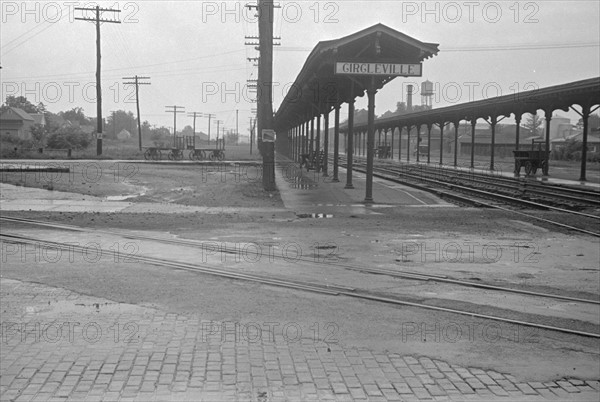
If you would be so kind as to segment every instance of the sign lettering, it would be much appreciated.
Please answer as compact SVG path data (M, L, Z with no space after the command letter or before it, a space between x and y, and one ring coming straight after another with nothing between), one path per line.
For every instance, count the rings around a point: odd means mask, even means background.
M422 63L410 64L386 63L349 62L337 62L335 72L336 74L353 75L375 75L398 76L422 76Z

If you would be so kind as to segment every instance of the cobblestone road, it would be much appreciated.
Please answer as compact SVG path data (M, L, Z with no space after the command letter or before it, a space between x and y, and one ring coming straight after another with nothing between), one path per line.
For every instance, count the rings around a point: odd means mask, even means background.
M597 400L600 383L571 378L553 382L525 382L506 373L459 366L425 357L374 353L367 349L345 349L335 342L327 342L327 336L315 337L301 331L298 324L288 323L282 328L257 324L205 321L199 315L187 316L85 296L62 289L11 280L1 279L2 302L1 401L50 400L95 401L212 400L282 401L287 400L416 400Z

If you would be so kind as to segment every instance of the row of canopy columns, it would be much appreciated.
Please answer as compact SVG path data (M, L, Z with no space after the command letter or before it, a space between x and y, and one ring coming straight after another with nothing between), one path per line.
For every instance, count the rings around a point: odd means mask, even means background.
M398 160L402 160L403 145L402 134L406 132L406 162L411 162L411 135L413 131L416 138L416 151L414 155L416 162L421 162L421 155L417 147L423 139L422 127L426 129L427 144L431 144L431 131L434 126L438 127L440 132L439 165L443 165L444 159L443 140L446 126L454 130L453 143L453 166L458 167L458 146L459 128L462 121L468 121L471 127L470 162L470 168L475 169L475 130L478 119L482 119L490 125L491 133L489 170L495 171L495 163L496 126L506 116L492 115L486 118L482 117L466 120L443 121L435 123L424 123L411 125L390 127L375 130L377 134L377 146L390 146L390 159L394 160L396 149ZM570 108L582 117L583 125L582 151L581 158L580 181L586 181L586 164L589 127L588 121L590 114L599 108L585 103L581 108L581 113L572 106ZM353 154L365 157L369 149L367 144L368 132L362 128L349 137L350 129L344 133L345 149L351 149ZM553 108L543 108L545 121L544 148L548 153L550 150L550 125L552 118ZM515 149L519 150L521 146L520 137L520 124L524 113L516 113L515 118ZM431 147L427 147L426 163L432 163ZM396 147L395 134L397 130L398 139ZM547 167L543 173L547 178L548 174ZM390 137L388 142L388 133Z
M287 135L292 140L288 142L288 151L296 162L301 161L302 155L319 155L321 142L321 113L313 117L305 118L288 130ZM341 102L333 106L334 120L333 169L332 182L339 182L340 117ZM331 108L326 108L326 112L322 113L323 121L323 155L324 159L323 176L328 176L329 142L329 116L331 112ZM346 180L345 189L354 189L353 180L353 153L346 151ZM373 127L374 119L374 98L376 91L373 84L367 91L369 102L369 115L370 127ZM367 171L373 173L373 158L372 151L374 143L374 129L366 141L371 149L371 154L367 161ZM348 128L352 130L354 115L354 99L348 103ZM365 202L372 202L372 175L367 174L367 185ZM353 149L353 136L346 136L346 149ZM319 174L320 165L315 168Z
M305 119L288 130L287 135L290 140L288 142L288 154L292 155L294 161L300 162L303 155L318 155L322 152L324 159L321 172L321 166L316 167L318 173L323 173L323 176L328 177L329 161L329 117L331 110L327 110L326 112L311 118ZM340 104L334 108L335 112L335 124L334 147L333 182L339 181L338 176L339 136L339 112ZM323 124L320 123L323 119Z
M393 159L394 145L394 132L398 129L398 158L402 160L402 130L407 132L406 161L410 163L411 157L410 139L413 132L416 137L417 151L415 156L416 162L421 162L421 156L417 149L422 137L421 128L426 127L427 144L431 144L431 131L434 126L439 127L440 135L439 164L443 164L443 143L445 128L454 130L454 141L453 166L458 167L458 144L459 128L462 121L468 121L471 127L470 168L475 169L475 130L477 121L481 118L491 126L490 160L489 169L495 170L495 147L496 125L506 117L499 114L493 114L486 117L473 117L469 120L457 117L449 121L443 119L438 122L417 123L376 129L374 125L375 91L373 86L367 89L368 101L368 126L371 130L354 131L354 101L348 102L348 121L344 138L347 160L346 189L354 189L352 172L354 155L367 155L367 173L365 203L373 203L373 193L372 176L375 145L375 134L380 144L383 135L383 141L387 145L387 134L391 133L390 141ZM326 111L311 118L306 118L288 131L289 145L288 152L293 155L295 161L300 161L302 154L318 155L323 143L324 164L323 175L328 177L329 141L329 117L331 109L327 107ZM586 151L589 115L599 108L585 103L579 112L571 106L573 110L583 117L583 145L580 178L581 182L586 180ZM332 182L338 182L340 137L340 104L333 106L334 117L333 172ZM544 148L550 152L550 124L554 108L550 106L542 109L545 114L545 139ZM514 113L516 123L515 148L520 149L520 123L524 112ZM426 163L432 163L431 147L427 148ZM544 176L548 176L548 163L543 171ZM320 121L323 120L323 128Z

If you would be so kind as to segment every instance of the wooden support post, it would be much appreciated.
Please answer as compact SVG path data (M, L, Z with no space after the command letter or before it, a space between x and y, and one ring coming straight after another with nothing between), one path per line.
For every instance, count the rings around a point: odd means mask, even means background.
M491 116L491 124L490 122L491 127L491 131L490 160L490 171L494 171L494 167L495 147L495 130L497 122L497 116L493 115L495 116Z
M328 176L328 164L329 142L329 114L330 112L328 108L325 114L324 115L324 126L323 130L324 136L324 155L323 176L326 177Z
M420 133L421 124L417 124L416 126L417 130L417 145L416 160L418 164L420 161L420 153L419 149L421 140Z
M428 165L430 163L431 149L431 133L432 123L428 123L427 125L428 129L428 146L427 161Z
M345 189L355 189L352 183L353 155L353 149L354 145L353 141L354 131L354 101L355 103L354 94L354 83L352 80L351 85L351 91L350 99L348 103L347 143L347 167L346 182Z
M516 150L519 150L520 140L520 126L521 118L522 116L520 112L519 113L515 113L515 124L516 122L515 134L516 138L515 139L516 143L515 144Z
M439 124L440 128L440 146L439 163L440 167L443 163L443 137L445 122L443 122Z
M550 108L546 108L548 109L544 109L546 121L546 133L545 140L546 162L546 168L544 172L543 173L543 177L545 177L549 176L549 167L550 145L550 125L552 117L552 109Z
M477 120L475 116L471 121L471 140L470 161L470 168L474 170L474 162L475 142L475 131Z
M373 203L373 160L375 132L374 124L375 110L375 95L376 93L374 77L371 77L371 81L368 90L367 88L368 102L368 122L367 145L366 188L365 203Z
M391 138L390 153L390 157L393 161L394 154L393 152L394 146L394 130L392 127L391 132ZM386 129L387 131L387 128Z
M310 136L309 149L309 153L312 155L310 156L314 155L314 117L311 117L310 122Z
M399 131L399 135L398 144L399 142L398 149L398 156L399 162L401 162L402 150L402 133L403 127L401 126L398 127Z
M334 144L333 167L333 177L332 182L339 182L338 173L339 168L338 164L339 154L339 117L340 105L336 103L335 107L334 122Z
M457 165L458 145L458 135L460 122L454 122L455 129L454 148L454 158L453 165L456 169Z
M320 171L320 166L318 162L319 158L320 150L321 132L320 129L321 121L321 117L320 113L319 113L316 118L316 133L315 154L315 161L317 162L316 171L318 174Z
M407 127L407 163L411 162L410 161L410 149L411 151L410 142L410 134L412 127L413 126L409 125Z

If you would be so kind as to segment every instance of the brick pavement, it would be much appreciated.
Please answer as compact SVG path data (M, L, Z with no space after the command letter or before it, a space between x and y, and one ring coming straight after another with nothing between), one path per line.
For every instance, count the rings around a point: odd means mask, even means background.
M299 323L266 324L204 321L200 315L187 316L139 306L121 304L43 285L0 279L2 316L0 399L4 401L71 400L75 401L232 400L248 401L325 400L415 401L420 400L597 400L600 389L600 382L570 378L551 382L525 382L507 373L464 367L422 356L404 356L374 352L365 348L342 348L338 343L326 342L304 329L303 337L297 335L303 330Z

